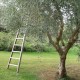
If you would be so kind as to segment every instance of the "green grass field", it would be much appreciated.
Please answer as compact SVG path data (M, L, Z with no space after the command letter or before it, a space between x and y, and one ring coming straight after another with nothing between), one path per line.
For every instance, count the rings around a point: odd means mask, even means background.
M16 67L12 67L11 65L10 69L7 69L7 64L10 56L10 52L1 51L0 54L0 80L55 80L56 72L58 68L59 61L59 57L57 53L55 52L39 52L41 53L33 52L24 52L23 55L21 64L20 71L19 73L16 73ZM77 55L75 54L76 52L77 51L73 49L71 50L70 51L67 57L67 61L66 63L68 75L74 79L71 80L80 80L80 62L77 61ZM19 55L18 54L14 55L14 56L18 57ZM17 61L13 61L12 63L14 62L16 65Z

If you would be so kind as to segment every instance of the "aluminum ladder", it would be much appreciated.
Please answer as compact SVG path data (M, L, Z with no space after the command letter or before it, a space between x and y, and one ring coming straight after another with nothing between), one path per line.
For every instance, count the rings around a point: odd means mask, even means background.
M23 37L21 38L19 37L20 31L19 29L16 34L16 36L12 49L11 53L8 64L7 68L8 70L10 66L14 66L17 67L17 72L19 72L21 62L23 49L24 44L26 35L26 31L24 34L23 32ZM17 65L13 64L11 64L12 59L17 60L18 60L18 64ZM20 54L19 58L13 57L14 52L15 53L19 53ZM20 51L15 51L14 48L16 47L20 47ZM20 44L16 44L17 40L18 41L21 40L22 42L20 46Z

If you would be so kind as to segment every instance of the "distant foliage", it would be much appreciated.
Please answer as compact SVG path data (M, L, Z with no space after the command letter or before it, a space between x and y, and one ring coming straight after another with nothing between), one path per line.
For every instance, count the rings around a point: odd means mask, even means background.
M43 43L42 43L39 41L38 40L36 44L36 40L32 41L30 40L32 40L31 37L30 37L26 38L26 39L23 50L29 52L49 52L54 50L55 51L52 46L48 43L47 42ZM11 51L12 50L13 42L14 44L15 34L12 34L12 31L11 33L7 32L9 33L1 32L0 33L0 51L4 51L2 50L7 51ZM15 46L15 50L20 50L20 48L16 47Z

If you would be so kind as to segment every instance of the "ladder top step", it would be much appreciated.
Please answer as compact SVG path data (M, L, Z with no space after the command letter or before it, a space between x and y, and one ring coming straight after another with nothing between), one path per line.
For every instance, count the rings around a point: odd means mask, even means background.
M19 65L12 64L8 64L11 66L16 66L17 67Z
M11 52L19 53L22 51L13 51Z
M15 38L18 39L23 40L25 38Z
M10 57L12 59L19 59L21 58Z
M14 44L14 46L23 46L20 44Z

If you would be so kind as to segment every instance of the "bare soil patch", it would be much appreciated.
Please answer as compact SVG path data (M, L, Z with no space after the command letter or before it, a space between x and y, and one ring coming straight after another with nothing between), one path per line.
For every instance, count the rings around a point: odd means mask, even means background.
M57 80L58 77L56 71L57 73L58 68L55 66L50 68L49 68L41 71L39 74L41 76L39 76L41 80ZM67 74L70 78L70 80L80 80L80 66L78 65L69 65L71 66L67 66Z

